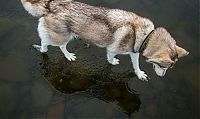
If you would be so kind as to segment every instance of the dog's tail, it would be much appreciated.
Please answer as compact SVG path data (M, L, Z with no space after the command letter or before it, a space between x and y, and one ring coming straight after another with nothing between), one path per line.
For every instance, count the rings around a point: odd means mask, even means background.
M24 9L33 16L39 17L47 15L51 10L50 11L51 7L50 9L50 3L54 1L55 0L21 0L22 3L24 8L26 8ZM60 0L60 2L68 2L73 1L75 0Z
M21 0L22 3L24 8L25 8L26 11L29 11L27 12L33 16L38 17L39 17L43 16L49 13L49 3L54 0Z

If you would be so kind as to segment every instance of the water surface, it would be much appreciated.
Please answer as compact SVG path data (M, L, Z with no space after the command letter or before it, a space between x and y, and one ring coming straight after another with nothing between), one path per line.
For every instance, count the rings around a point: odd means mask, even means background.
M187 49L190 53L190 55L182 59L176 64L175 68L171 69L163 79L156 76L150 64L145 63L144 59L141 57L141 68L145 70L151 79L147 82L138 80L133 71L129 56L117 56L120 60L120 65L116 66L109 65L106 60L106 50L92 45L88 48L84 40L78 39L70 43L68 49L72 52L76 53L78 58L76 62L70 62L65 59L58 47L49 47L48 54L41 54L32 48L31 45L40 42L36 29L38 21L37 19L27 14L19 1L1 0L0 3L0 98L0 118L11 118L18 119L39 118L43 119L48 118L112 118L118 118L159 119L163 118L170 119L198 119L198 111L199 69L199 60L198 49L199 39L198 18L199 14L198 10L199 8L197 0L150 0L81 0L84 2L97 6L102 6L112 8L118 8L131 11L148 18L152 20L156 27L164 26L176 40L177 44Z

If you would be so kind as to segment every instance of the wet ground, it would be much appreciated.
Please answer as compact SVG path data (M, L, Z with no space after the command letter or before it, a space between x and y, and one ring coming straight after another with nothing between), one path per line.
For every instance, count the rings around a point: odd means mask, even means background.
M182 59L176 64L175 68L171 69L164 78L157 77L154 72L151 65L144 62L144 59L141 59L141 66L151 78L148 83L138 80L133 71L129 56L117 56L120 60L120 65L116 66L109 65L106 60L106 53L105 49L99 48L93 45L87 46L84 40L78 39L70 43L68 49L72 52L76 53L78 58L76 62L70 62L66 60L60 50L56 47L50 47L47 54L40 54L30 46L35 43L39 43L39 38L36 31L38 20L27 14L19 1L5 0L1 0L0 3L0 118L5 119L9 118L16 119L21 119L38 118L42 119L51 118L56 119L81 118L117 118L122 119L126 118L147 119L196 119L200 116L198 115L199 95L199 57L198 53L199 37L199 23L198 19L199 13L199 4L197 0L189 1L191 0L123 0L84 0L83 2L98 6L103 6L111 8L119 8L135 12L140 15L150 18L154 23L156 27L162 26L168 29L179 45L187 49L190 53L190 55Z

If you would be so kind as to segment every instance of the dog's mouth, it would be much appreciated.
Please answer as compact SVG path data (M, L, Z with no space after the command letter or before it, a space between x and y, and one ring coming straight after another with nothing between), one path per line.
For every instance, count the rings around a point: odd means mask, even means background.
M162 77L166 74L167 68L161 68L158 64L154 64L153 62L153 68L158 76Z

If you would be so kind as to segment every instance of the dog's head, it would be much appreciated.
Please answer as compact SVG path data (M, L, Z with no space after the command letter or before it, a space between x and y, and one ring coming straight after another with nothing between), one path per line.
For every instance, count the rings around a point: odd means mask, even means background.
M143 56L147 58L147 60L146 61L153 64L153 67L155 71L158 76L164 76L167 70L167 69L172 68L179 58L183 57L189 54L189 52L182 48L178 46L177 46L175 41L167 31L163 28L157 28L149 37L149 41L146 48L143 53Z

